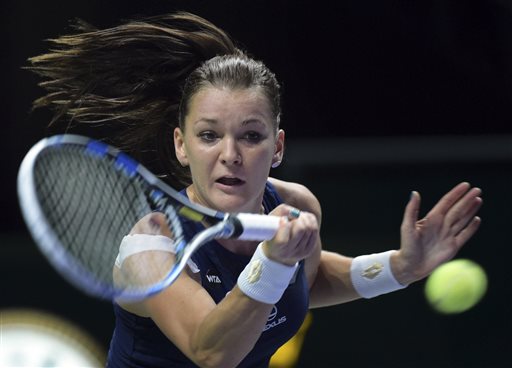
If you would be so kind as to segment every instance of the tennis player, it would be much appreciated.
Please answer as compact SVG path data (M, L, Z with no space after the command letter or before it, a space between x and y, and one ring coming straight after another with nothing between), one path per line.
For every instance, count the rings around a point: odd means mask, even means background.
M221 211L263 213L281 217L280 229L272 240L261 243L230 240L214 241L202 247L193 257L186 270L170 288L142 302L114 304L116 323L108 357L108 367L267 367L273 353L297 332L310 308L340 304L359 298L371 298L401 289L427 276L435 267L452 258L477 230L481 221L476 214L482 203L481 190L464 182L455 186L420 220L420 194L413 192L405 208L401 230L401 242L395 250L352 258L323 250L319 233L322 216L320 203L311 191L302 185L270 178L268 173L282 162L286 135L280 127L280 88L275 76L262 62L255 60L239 49L223 31L204 19L188 13L177 14L126 22L112 28L101 30L80 23L75 33L55 39L49 53L31 59L32 70L43 77L47 94L35 102L35 107L50 106L56 111L51 125L59 129L76 127L79 131L121 147L173 186L183 185L183 195L195 202ZM154 213L139 221L125 241L142 241L150 246L155 236L168 234L162 214ZM190 235L196 233L198 224L190 223L184 230Z

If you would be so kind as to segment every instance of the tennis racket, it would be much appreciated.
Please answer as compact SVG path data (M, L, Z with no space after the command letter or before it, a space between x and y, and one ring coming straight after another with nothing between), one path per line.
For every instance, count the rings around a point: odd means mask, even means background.
M18 173L18 195L23 217L33 238L45 257L60 274L75 286L90 295L104 299L128 301L140 300L159 292L173 283L197 249L212 239L223 238L236 238L244 240L268 240L274 236L279 225L280 217L244 213L234 214L220 212L195 204L156 177L148 170L126 154L111 146L83 136L64 134L43 139L31 148L23 160ZM165 246L144 248L144 239L119 266L120 244L136 223L145 216L154 212L163 213L171 234L165 238ZM206 228L187 241L183 233L183 223L184 219L204 223Z

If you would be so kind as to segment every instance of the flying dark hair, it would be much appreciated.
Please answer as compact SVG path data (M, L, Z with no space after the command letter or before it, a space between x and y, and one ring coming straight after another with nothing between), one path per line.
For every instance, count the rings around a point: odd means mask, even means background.
M174 155L173 131L186 113L189 101L196 91L207 84L217 85L228 80L217 77L227 74L218 68L210 68L223 61L224 66L238 64L237 72L244 71L245 81L250 75L249 65L257 72L247 87L261 86L275 108L276 122L279 116L279 88L274 76L262 63L254 61L237 48L233 40L222 30L203 18L189 13L181 12L172 14L136 20L130 20L112 28L98 29L82 21L78 21L73 24L74 33L49 40L51 47L49 52L29 59L30 64L27 68L43 78L40 84L47 93L33 102L33 108L49 107L54 114L49 125L50 131L59 133L68 132L87 135L113 145L128 153L172 186L181 187L190 183L189 172L181 167ZM235 86L240 87L244 85L239 80Z

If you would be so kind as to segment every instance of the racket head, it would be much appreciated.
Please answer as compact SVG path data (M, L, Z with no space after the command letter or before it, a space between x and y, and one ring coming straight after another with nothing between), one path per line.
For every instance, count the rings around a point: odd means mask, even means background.
M172 283L184 267L192 252L184 239L180 217L184 216L197 221L220 222L225 214L196 205L167 185L127 155L112 147L86 137L66 134L42 139L26 155L20 167L18 178L18 195L23 217L33 238L45 257L63 277L87 294L104 299L129 301L142 299L159 292ZM170 233L169 238L174 252L151 250L132 254L119 270L115 265L121 242L139 220L156 211L165 214Z

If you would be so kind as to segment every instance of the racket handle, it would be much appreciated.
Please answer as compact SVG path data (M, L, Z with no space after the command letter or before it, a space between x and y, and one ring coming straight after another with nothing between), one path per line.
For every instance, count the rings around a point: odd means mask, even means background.
M269 215L262 215L246 213L238 213L240 214L230 216L230 218L233 222L235 229L232 237L244 240L256 240L260 241L272 239L275 235L279 226L281 219L281 217Z

